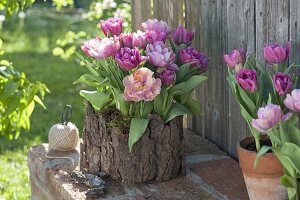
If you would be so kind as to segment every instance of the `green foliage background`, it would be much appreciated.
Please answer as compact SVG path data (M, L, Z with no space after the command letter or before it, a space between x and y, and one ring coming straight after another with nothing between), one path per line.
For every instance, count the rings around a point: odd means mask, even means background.
M73 82L82 74L86 72L84 67L80 66L79 62L73 54L64 59L61 55L53 56L53 49L61 45L60 41L70 38L68 34L77 33L84 31L86 36L94 37L102 34L97 24L99 19L85 17L88 10L90 1L80 1L82 6L87 9L81 11L71 8L63 8L59 11L55 8L51 7L51 3L41 1L36 3L30 8L26 8L24 15L13 14L10 19L0 23L0 38L3 42L3 47L5 54L0 58L12 61L15 68L26 73L27 78L31 81L41 81L47 85L51 93L46 95L44 103L47 109L37 106L31 117L31 131L22 131L18 140L8 140L4 137L0 137L0 173L0 198L21 200L30 198L29 173L27 165L26 157L28 149L31 145L47 142L47 135L49 130L52 125L59 122L61 112L66 104L72 105L73 109L73 114L71 121L75 123L81 132L83 126L84 108L83 99L79 95L78 91L83 88L83 85L73 85ZM60 47L65 51L70 46L79 44L85 37L80 37L66 42L66 46ZM113 10L104 15L98 16L106 18L113 15ZM118 9L118 3L115 9Z

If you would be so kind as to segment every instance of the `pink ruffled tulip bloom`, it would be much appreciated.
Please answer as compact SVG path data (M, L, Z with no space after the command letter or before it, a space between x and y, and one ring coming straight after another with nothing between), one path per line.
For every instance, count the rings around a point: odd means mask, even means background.
M288 114L284 115L279 105L269 104L267 106L259 108L259 109L257 113L258 119L253 119L252 121L252 125L257 131L265 133L266 132L271 129L276 125L282 121L288 120L291 116L291 113L286 113Z
M114 55L120 48L120 43L118 39L116 38L102 38L104 39L99 38L95 38L84 42L81 46L82 51L88 56L98 59L103 59L110 56Z
M142 26L145 32L146 32L147 40L149 43L153 43L157 41L165 41L169 35L172 31L172 30L167 24L167 23L161 20L162 21L158 21L157 19L150 20L152 19L147 19L149 20L143 23L142 22Z
M163 68L170 64L172 64L175 60L175 55L170 47L167 47L163 42L159 41L158 41L153 44L148 44L146 48L146 54L149 58L149 62L157 67Z
M291 47L290 42L288 42L282 47L277 44L266 45L264 48L264 57L267 62L267 63L272 64L276 64L283 63L288 57L290 50Z
M146 46L147 45L146 34L145 32L142 32L138 30L138 31L133 33L121 34L119 37L122 44L125 47L133 48L136 47L144 49Z
M146 101L150 101L154 100L156 96L160 94L161 88L161 80L158 78L155 79L153 76L153 72L147 68L143 67L141 68L140 68L133 74L126 76L123 81L123 84L125 87L124 93L124 97L126 101L131 101L138 102L143 100Z
M232 50L230 54L226 54L223 56L224 60L224 61L227 65L229 68L234 69L236 69L234 68L245 60L246 56L245 50L242 48L240 49L236 49Z
M175 71L167 69L162 72L157 74L157 77L161 79L164 86L169 87L167 86L173 85L175 81L176 75Z
M278 93L280 96L284 96L292 89L293 85L293 83L291 79L291 76L283 73L281 72L279 72L274 75L273 76L273 82L275 89Z
M291 93L291 95L289 94L288 93L284 101L284 105L291 110L295 112L300 112L300 89L294 89Z
M174 39L175 44L180 45L180 44L184 44L188 46L191 45L192 41L194 37L194 32L190 32L182 26L179 26L174 32L173 37L173 41Z
M121 48L115 55L115 59L119 66L123 69L127 71L131 70L139 65L139 64L147 59L147 57L141 55L138 48L136 47L133 49L127 48L129 47L123 47L125 48Z
M110 36L119 36L122 32L122 18L110 18L106 20L100 20L100 22L101 28L103 32L107 37Z
M252 92L252 93L256 91L257 89L257 80L256 71L254 70L249 69L245 68L242 68L236 75L236 80L238 83L244 90Z

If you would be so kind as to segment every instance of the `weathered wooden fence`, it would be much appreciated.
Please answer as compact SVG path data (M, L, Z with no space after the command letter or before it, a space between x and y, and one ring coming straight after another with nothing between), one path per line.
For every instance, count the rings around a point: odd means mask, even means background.
M239 108L232 95L225 78L227 73L227 69L223 62L222 55L228 52L232 49L241 47L246 48L248 52L256 53L259 58L263 60L263 55L262 51L264 44L276 42L282 44L289 40L292 44L292 49L290 57L290 62L300 63L300 30L298 30L298 20L300 23L300 0L193 0L131 0L132 6L132 21L134 29L140 29L141 22L145 21L149 18L155 18L164 20L174 27L180 24L184 25L190 30L195 31L195 40L193 45L206 53L211 61L210 67L208 73L209 80L195 92L196 97L201 100L203 111L203 115L189 119L187 126L215 143L230 154L236 157L236 143L242 138L250 134L242 116L241 116Z

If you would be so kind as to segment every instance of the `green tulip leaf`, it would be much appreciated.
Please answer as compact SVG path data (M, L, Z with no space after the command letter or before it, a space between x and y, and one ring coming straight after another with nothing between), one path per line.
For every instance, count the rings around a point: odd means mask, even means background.
M128 143L129 151L130 153L132 149L134 144L140 139L148 126L149 122L149 119L143 118L132 118L130 126L129 137Z
M254 168L256 168L256 167L259 162L260 157L269 151L272 147L268 146L264 146L266 145L262 146L260 150L258 152L256 156L256 158L254 162Z
M171 106L169 111L166 117L165 123L166 122L167 122L173 119L178 116L188 114L188 115L192 115L192 113L185 107L181 104L177 103L173 103L173 105Z
M80 95L90 102L96 110L100 110L111 101L109 95L106 93L101 92L97 91L93 91L81 90L80 93Z

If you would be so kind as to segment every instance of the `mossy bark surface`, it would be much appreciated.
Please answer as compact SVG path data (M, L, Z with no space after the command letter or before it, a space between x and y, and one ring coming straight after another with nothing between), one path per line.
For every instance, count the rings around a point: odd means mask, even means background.
M114 179L118 179L126 183L137 183L151 180L162 181L168 180L179 175L181 171L182 159L184 151L182 121L182 117L177 117L165 124L159 115L154 114L150 116L150 122L148 127L139 141L135 143L131 152L129 152L128 145L128 128L121 128L110 123L113 118L118 116L117 111L109 112L95 112L91 105L87 103L83 135L83 141L81 144L81 170L86 170L91 173L96 174L103 172L109 175Z

